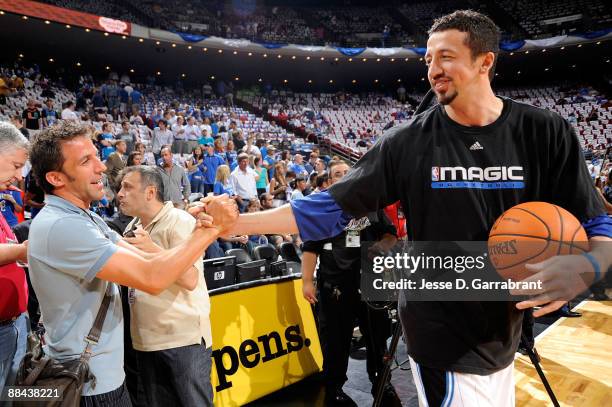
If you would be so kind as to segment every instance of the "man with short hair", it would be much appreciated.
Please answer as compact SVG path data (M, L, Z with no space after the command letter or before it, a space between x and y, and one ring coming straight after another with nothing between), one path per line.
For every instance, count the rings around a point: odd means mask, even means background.
M70 101L66 102L65 107L62 111L61 114L61 118L62 120L75 121L75 122L79 120L78 116L77 115L74 110L75 110L75 105L73 101Z
M5 386L13 385L21 359L25 356L27 344L28 324L26 315L28 300L28 289L26 275L23 269L16 264L17 261L25 262L27 258L27 242L19 244L4 216L0 213L0 393ZM22 180L22 169L28 157L28 141L13 125L0 121L0 190L7 189L13 182Z
M45 101L45 105L42 110L42 117L43 127L47 127L51 126L57 122L59 118L59 113L54 109L53 102L50 98Z
M201 129L196 125L194 116L190 116L187 120L187 124L185 127L185 138L187 145L188 152L192 152L195 147L197 147L201 132Z
M173 162L173 156L171 152L170 146L166 146L161 149L161 165L157 167L162 177L164 186L163 190L164 196L164 201L171 201L178 208L184 208L188 202L188 199L191 192L191 186L185 170L183 167L178 165Z
M28 129L34 136L42 128L43 124L41 111L37 108L35 100L28 100L26 109L22 113L22 117L25 122L24 124L26 129Z
M153 131L151 146L152 151L155 159L156 165L161 156L161 150L164 146L168 146L172 145L173 139L173 135L171 131L167 128L167 122L163 119L161 119L157 122L158 126Z
M361 217L374 210L381 209L399 200L406 215L408 234L413 241L486 241L496 219L507 209L523 202L546 201L567 209L581 221L589 238L590 251L582 255L557 255L543 262L526 266L532 273L528 282L550 281L530 299L516 303L501 301L411 301L402 290L398 306L420 403L424 405L489 405L509 407L514 405L513 363L519 340L524 308L542 307L533 313L535 317L554 311L605 275L612 263L612 220L605 215L601 200L590 179L578 139L571 125L556 113L494 95L491 85L499 50L500 30L486 15L469 10L460 10L435 20L430 30L425 57L430 85L438 104L415 116L408 124L391 129L360 159L350 173L326 191L291 202L291 206L241 216L231 234L292 233L299 231L304 241L318 241L337 235L352 217ZM465 173L446 180L438 175L442 167L488 169L490 165L518 169L516 175L521 181L475 182Z
M118 287L112 283L124 285L155 295L163 292L193 267L209 244L225 231L224 227L233 223L237 213L235 204L225 197L212 198L205 209L214 220L199 217L191 236L178 246L158 253L147 253L130 245L108 227L100 217L88 210L92 201L101 199L104 194L102 175L106 168L99 158L87 126L66 122L43 130L32 145L31 151L32 171L46 194L46 205L31 225L28 258L32 271L31 280L38 297L45 326L46 353L51 357L61 361L77 359L85 349L84 339L90 330L105 295L112 296L99 341L91 346L90 371L96 378L95 384L87 381L83 389L82 405L97 405L130 406L130 400L124 383L123 360L123 320Z
M315 169L316 163L319 157L318 152L312 151L309 156L309 157L308 161L304 164L306 171L310 174L315 171Z
M136 142L140 142L140 138L138 134L135 130L130 128L130 124L129 121L122 121L121 126L121 131L116 136L117 139L123 140L126 144L126 150L125 154L129 155L133 150Z
M174 139L172 145L172 152L179 154L188 154L192 151L188 151L185 132L184 117L182 116L177 116L177 122L172 127L172 131Z
M130 325L133 347L138 351L139 369L148 405L164 407L171 405L198 406L212 406L213 394L210 378L212 336L209 316L210 302L203 272L203 263L200 257L190 269L173 284L158 295L150 295L143 291L130 289ZM117 194L120 210L127 215L135 217L125 230L135 230L135 237L125 239L137 248L149 253L154 253L177 246L190 238L196 222L190 214L174 207L172 202L163 202L163 182L159 173L154 167L134 166L125 169L121 175L121 188Z
M233 190L236 195L236 199L241 212L245 212L251 199L257 199L256 181L259 179L259 175L248 165L249 158L247 153L242 153L238 155L238 167L234 169L230 176L230 180Z
M127 160L126 152L127 150L127 146L125 141L121 139L118 139L115 145L115 151L111 153L105 163L107 168L105 172L108 175L109 183L115 193L120 187L119 180L119 175L121 171L126 166Z
M209 142L205 146L206 151L203 157L203 161L202 165L204 166L206 170L204 173L204 193L205 195L213 191L216 178L217 170L220 166L226 164L224 159L220 154L215 153L213 144Z
M23 119L18 115L13 115L11 118L11 123L28 139L30 138L30 134L28 130L23 125Z
M303 161L303 156L300 154L296 154L294 157L293 163L289 165L288 170L294 172L296 176L303 175L301 176L308 177L308 172L304 166Z

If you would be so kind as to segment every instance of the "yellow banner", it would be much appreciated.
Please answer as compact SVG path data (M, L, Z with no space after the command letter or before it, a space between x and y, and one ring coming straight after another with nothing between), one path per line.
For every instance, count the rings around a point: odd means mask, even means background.
M301 380L307 376L321 370L323 358L311 306L302 296L302 279L296 279L211 296L211 318L213 341L213 354L212 385L215 392L214 406L239 406L264 396Z

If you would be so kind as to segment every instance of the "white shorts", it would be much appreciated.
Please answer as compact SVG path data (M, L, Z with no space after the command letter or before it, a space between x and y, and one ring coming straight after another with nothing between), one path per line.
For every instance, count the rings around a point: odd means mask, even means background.
M447 371L429 368L419 365L410 357L410 362L413 378L417 389L420 407L515 407L514 363L499 371L485 376Z

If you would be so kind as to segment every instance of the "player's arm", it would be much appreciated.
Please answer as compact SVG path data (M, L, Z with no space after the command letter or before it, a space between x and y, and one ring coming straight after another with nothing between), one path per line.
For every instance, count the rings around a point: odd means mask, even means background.
M315 304L317 301L316 294L316 290L313 279L317 260L318 256L316 253L308 251L303 251L302 260L302 264L301 268L302 274L303 287L302 289L304 298L311 304Z
M18 261L27 261L27 243L25 242L20 244L0 244L0 265L4 265Z

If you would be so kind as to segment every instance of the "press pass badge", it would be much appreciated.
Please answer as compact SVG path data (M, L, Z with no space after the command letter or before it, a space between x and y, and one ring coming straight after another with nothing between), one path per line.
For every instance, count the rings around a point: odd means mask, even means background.
M133 305L135 302L135 289L133 288L129 288L128 291L128 301L130 305Z
M346 247L350 247L354 248L356 247L360 247L360 233L357 231L347 231L346 236Z

